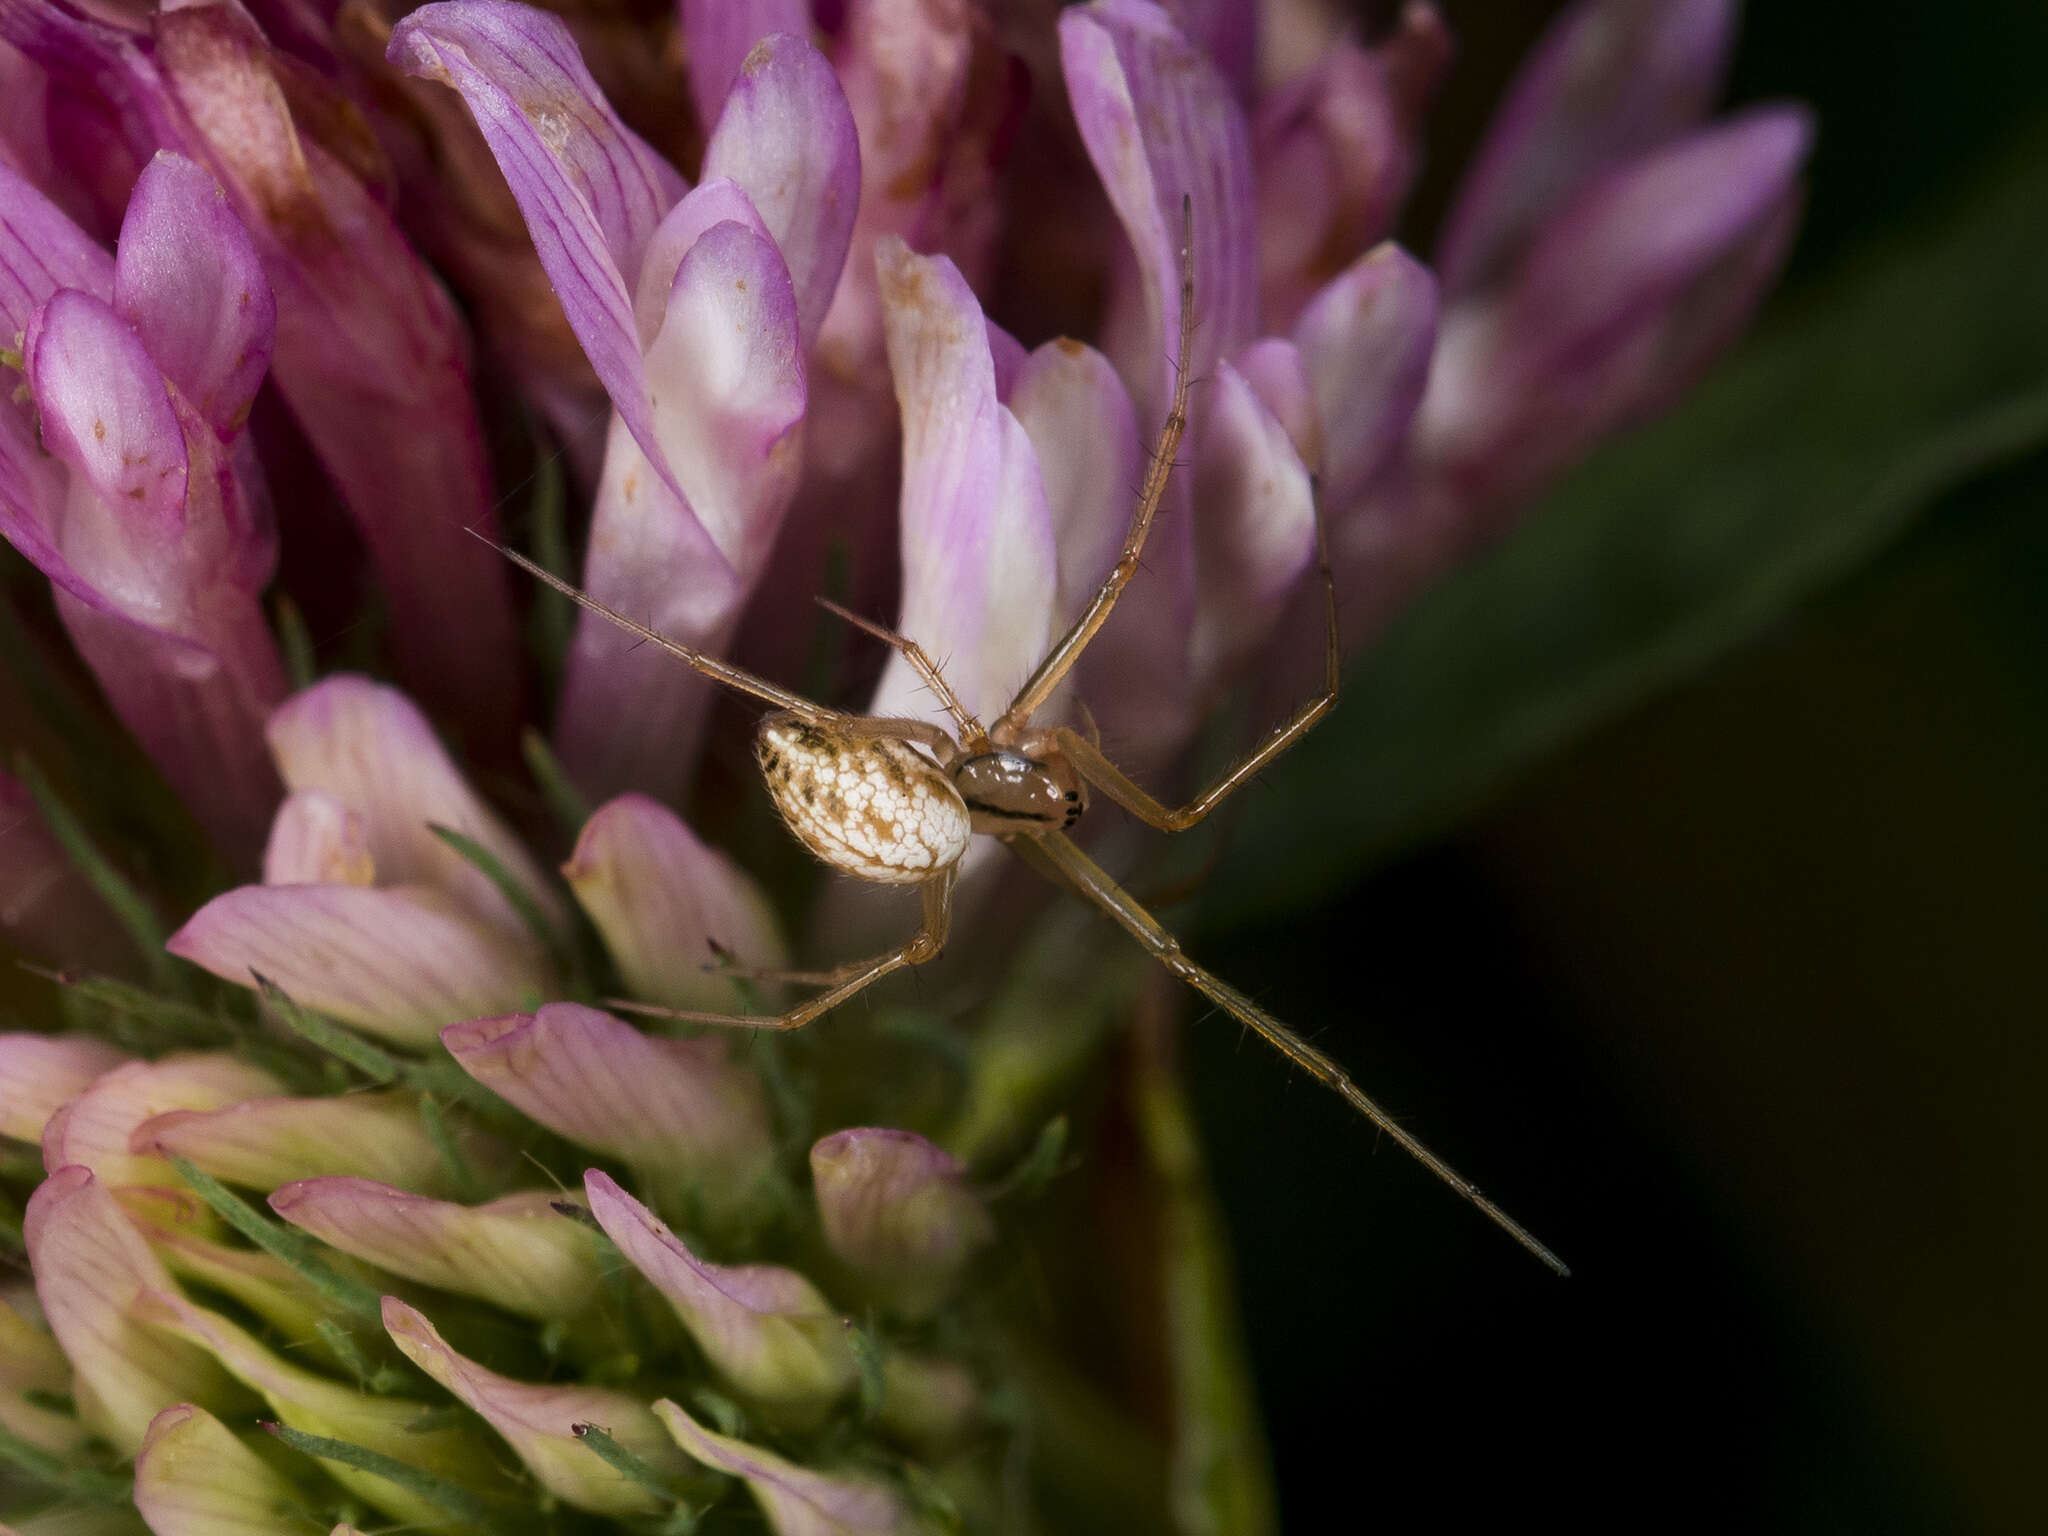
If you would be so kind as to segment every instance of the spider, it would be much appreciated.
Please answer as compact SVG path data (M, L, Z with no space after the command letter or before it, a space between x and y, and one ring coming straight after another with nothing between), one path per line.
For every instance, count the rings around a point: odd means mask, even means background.
M1318 504L1315 551L1326 619L1324 688L1202 794L1178 809L1165 805L1112 763L1095 740L1066 725L1034 726L1032 722L1074 667L1135 575L1186 427L1193 296L1191 208L1184 201L1180 322L1173 396L1117 562L1071 627L1055 642L994 724L985 726L967 711L920 644L820 597L821 606L901 653L955 724L952 732L926 720L859 716L823 707L727 662L676 642L600 602L511 549L495 546L528 573L583 607L671 654L713 681L776 707L758 722L754 749L770 797L789 829L815 855L839 871L873 882L917 886L923 899L919 931L898 948L823 972L753 972L823 989L778 1016L733 1015L632 1005L633 1010L698 1023L782 1030L798 1029L898 970L936 959L945 945L961 860L973 833L993 835L1049 879L1094 904L1171 972L1332 1090L1561 1277L1570 1271L1557 1256L1362 1091L1340 1066L1242 993L1188 958L1173 935L1065 834L1085 812L1091 787L1157 830L1178 832L1192 827L1323 718L1338 699L1340 660L1335 588Z

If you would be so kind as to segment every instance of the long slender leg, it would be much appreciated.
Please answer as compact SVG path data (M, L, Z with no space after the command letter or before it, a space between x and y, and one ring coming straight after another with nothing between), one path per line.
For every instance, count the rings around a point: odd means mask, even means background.
M614 609L558 577L521 554L470 528L472 535L487 544L528 573L582 607L663 650L720 684L776 705L813 722L838 721L843 716L788 691L752 673L669 638Z
M1121 593L1137 573L1144 544L1163 496L1186 425L1193 322L1192 200L1184 197L1180 308L1176 371L1172 402L1118 560L1082 614L1047 654L999 719L993 732L1000 741L1012 738L1056 690L1109 617Z
M826 979L828 989L779 1015L750 1015L673 1009L627 1000L609 999L606 1006L637 1014L726 1027L778 1030L797 1030L896 970L929 962L941 953L949 930L958 866L954 864L922 885L923 919L919 932L904 945L869 959L850 963L818 975Z
M1171 972L1262 1036L1292 1062L1333 1090L1558 1275L1568 1275L1568 1267L1550 1250L1357 1087L1340 1066L1242 994L1187 958L1176 939L1091 859L1059 833L1051 833L1039 838L1013 837L1004 840L1042 872L1082 894L1127 931Z
M1160 830L1178 832L1194 826L1228 796L1309 731L1334 707L1340 689L1341 655L1333 577L1319 510L1316 519L1316 543L1319 572L1325 598L1325 681L1323 691L1303 705L1288 721L1275 728L1261 745L1195 799L1178 808L1167 807L1118 768L1101 751L1097 742L1065 726L1055 726L1050 733L1059 747L1080 774L1128 812Z
M965 709L934 663L918 642L864 618L827 598L819 597L814 600L823 608L900 652L957 724L963 741L973 750L986 750L986 732L978 720Z

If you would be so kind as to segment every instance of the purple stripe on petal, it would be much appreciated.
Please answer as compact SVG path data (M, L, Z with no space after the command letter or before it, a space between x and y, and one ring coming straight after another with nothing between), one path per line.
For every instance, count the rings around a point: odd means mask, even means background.
M900 511L903 599L899 627L938 659L967 709L988 718L1000 712L1043 653L1049 638L1058 571L1051 519L1030 438L996 398L994 371L980 305L952 262L942 257L919 257L893 238L882 242L877 259L890 361L903 425L903 463ZM875 712L886 715L930 715L941 720L928 691L897 655L892 657L876 695Z
M764 36L744 57L704 155L703 178L728 177L745 189L762 216L789 269L799 309L804 348L812 345L836 290L851 238L860 195L860 154L854 121L839 82L827 60L801 36Z
M606 1013L574 1003L559 1001L530 1014L471 1019L442 1030L441 1040L469 1074L544 1125L584 1145L620 1157L660 1184L663 1196L696 1203L710 1220L724 1221L753 1207L773 1157L765 1101L757 1078L729 1061L727 1042L716 1035L688 1041L653 1039Z
M601 1514L619 1516L650 1514L666 1507L658 1493L610 1465L574 1433L574 1426L595 1423L631 1454L665 1475L683 1471L688 1462L644 1403L623 1391L598 1387L538 1385L517 1381L484 1368L452 1349L424 1315L393 1296L383 1300L383 1320L390 1338L411 1361L486 1420L507 1442L540 1484L565 1503Z
M678 1444L696 1461L744 1480L777 1536L906 1536L916 1528L898 1495L884 1483L859 1476L821 1473L798 1465L760 1447L706 1430L671 1400L663 1399L652 1406Z
M388 57L407 72L441 80L460 92L494 153L526 220L537 254L597 375L653 462L662 463L647 411L642 349L649 339L635 324L631 296L646 243L686 185L665 160L618 119L591 78L565 25L550 14L500 0L439 0L406 16L394 29Z
M228 1382L201 1351L135 1320L130 1309L141 1292L169 1289L172 1280L103 1184L84 1166L56 1169L30 1197L23 1220L23 1237L43 1314L74 1370L81 1417L120 1450L130 1453L141 1445L151 1418L165 1405L180 1401L222 1401Z
M256 389L268 367L275 337L275 303L252 241L209 171L181 156L161 151L138 178L121 230L114 278L113 307L132 325L153 358L202 417L224 436L242 427Z
M1637 154L1656 149L1701 119L1719 90L1736 29L1735 0L1582 0L1555 20L1525 63L1491 125L1445 223L1437 262L1447 295L1460 296L1500 281L1533 231L1589 181Z
M755 45L771 34L784 33L807 38L811 25L809 0L680 0L679 11L693 100L700 125L717 125L735 78Z
M629 1262L666 1297L701 1350L724 1378L749 1400L785 1420L810 1421L852 1387L858 1372L840 1318L810 1282L794 1271L771 1265L720 1266L703 1262L649 1210L600 1170L587 1170L584 1183L592 1214Z
M599 931L629 990L637 997L675 1007L715 1009L734 1006L733 985L712 970L721 953L748 967L786 967L788 955L768 899L753 879L720 852L705 845L675 813L645 796L627 795L602 806L585 825L563 872Z
M5 163L0 163L0 326L4 326L6 341L27 329L32 314L59 288L74 288L105 300L111 296L114 279L114 260L33 185Z
M554 988L545 963L532 945L470 918L442 893L424 887L248 886L229 891L207 903L167 942L168 950L239 986L254 986L252 971L274 980L295 1000L398 1044L427 1045L449 1022L519 1005Z

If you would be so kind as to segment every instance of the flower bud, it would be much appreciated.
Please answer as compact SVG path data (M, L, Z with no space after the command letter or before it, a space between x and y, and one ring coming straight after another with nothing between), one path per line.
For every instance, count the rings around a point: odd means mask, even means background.
M706 1430L671 1400L655 1402L653 1409L678 1444L696 1461L744 1480L776 1536L906 1536L914 1528L899 1497L885 1484L857 1475L831 1475L800 1466L762 1448Z
M155 1536L250 1536L280 1528L302 1495L208 1411L188 1403L164 1408L150 1423L136 1457L134 1501Z
M824 1234L834 1253L889 1305L908 1316L927 1316L947 1299L974 1252L994 1238L994 1225L984 1205L966 1184L960 1163L927 1140L908 1131L857 1127L825 1137L811 1148L810 1159Z

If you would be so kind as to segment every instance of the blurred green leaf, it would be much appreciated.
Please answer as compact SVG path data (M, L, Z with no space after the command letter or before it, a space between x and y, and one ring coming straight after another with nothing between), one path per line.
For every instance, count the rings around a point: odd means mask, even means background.
M1608 446L1499 546L1445 580L1350 669L1337 715L1268 774L1203 908L1212 926L1306 905L1372 862L1449 829L1538 759L1598 722L1743 644L1883 548L1943 493L2048 441L2048 143L2036 135L1912 242L1892 241L1846 259L1811 284L1672 418Z

